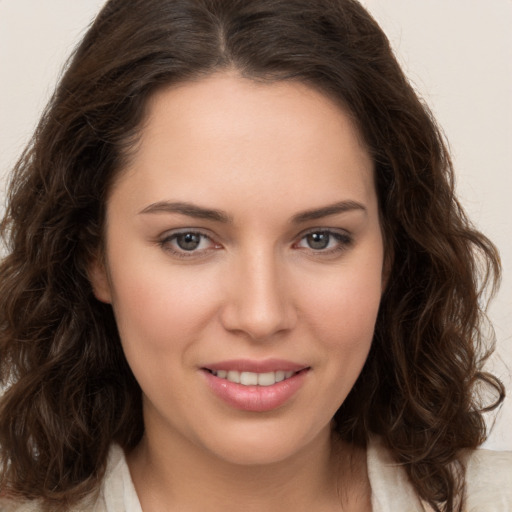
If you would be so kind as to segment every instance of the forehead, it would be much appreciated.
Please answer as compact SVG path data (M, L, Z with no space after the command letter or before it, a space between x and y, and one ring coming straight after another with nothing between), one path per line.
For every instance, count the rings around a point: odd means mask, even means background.
M302 83L288 82L261 83L230 74L217 74L201 80L170 87L157 92L150 100L138 145L127 168L120 178L118 186L128 186L146 201L155 200L155 195L178 195L180 200L209 200L216 192L221 202L230 189L248 200L252 198L264 203L266 198L286 197L292 207L302 208L306 198L311 202L336 202L345 193L359 200L367 200L374 194L373 165L354 122L342 107L325 95Z

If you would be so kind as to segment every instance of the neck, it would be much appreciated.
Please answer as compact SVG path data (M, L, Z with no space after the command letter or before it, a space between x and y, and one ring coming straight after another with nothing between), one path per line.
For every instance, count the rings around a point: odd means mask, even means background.
M342 501L352 502L347 496L353 495L354 482L361 481L361 458L347 445L334 439L330 432L326 431L299 452L284 460L269 464L251 465L236 464L219 458L186 440L166 439L145 436L139 445L127 458L132 476L143 510L149 512L158 512L172 508L176 510L226 512L243 510L248 512L265 510L269 512L291 510L297 512L309 510L321 511L340 510Z

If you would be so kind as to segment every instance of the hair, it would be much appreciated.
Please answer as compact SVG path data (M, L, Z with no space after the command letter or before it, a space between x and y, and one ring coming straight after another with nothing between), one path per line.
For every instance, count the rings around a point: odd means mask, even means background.
M0 401L0 487L15 496L41 500L51 511L70 506L97 489L105 471L108 450L113 441L130 451L143 435L141 391L123 355L112 308L94 298L87 268L101 249L106 201L117 174L121 172L142 128L148 100L157 90L224 71L237 71L240 76L264 82L295 81L306 84L339 101L355 120L373 161L389 274L368 359L353 389L335 416L337 433L346 441L364 446L371 435L378 435L405 469L418 495L438 511L462 510L464 483L463 449L474 449L487 438L482 413L497 406L504 398L504 385L481 369L495 338L486 327L485 300L496 288L501 273L497 251L488 239L473 228L454 195L453 169L442 132L403 74L381 29L357 1L349 0L110 0L101 11L72 57L30 143L14 169L1 233L8 251L0 266L0 381L6 389Z

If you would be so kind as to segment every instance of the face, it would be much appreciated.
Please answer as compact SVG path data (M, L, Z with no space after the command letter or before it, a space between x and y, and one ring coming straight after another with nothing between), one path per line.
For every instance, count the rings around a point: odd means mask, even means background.
M91 272L96 298L112 304L126 358L142 389L147 438L192 446L219 459L246 464L273 462L285 459L328 437L331 419L348 394L360 372L369 351L383 286L383 247L371 161L350 118L332 100L300 83L258 84L234 75L221 74L159 92L151 101L139 144L129 165L115 183L108 199L104 264L96 263Z

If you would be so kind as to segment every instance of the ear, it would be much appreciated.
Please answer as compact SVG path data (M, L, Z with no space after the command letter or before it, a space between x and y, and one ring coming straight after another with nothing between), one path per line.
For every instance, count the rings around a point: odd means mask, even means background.
M112 301L112 291L104 257L102 254L97 254L88 266L88 275L93 291L94 295L99 301L110 304Z

